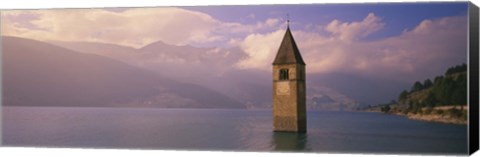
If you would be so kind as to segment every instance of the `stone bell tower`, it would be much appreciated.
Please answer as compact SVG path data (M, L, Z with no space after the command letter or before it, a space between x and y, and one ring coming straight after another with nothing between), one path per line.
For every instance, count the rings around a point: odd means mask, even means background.
M273 130L276 131L299 132L306 132L306 99L305 68L305 64L298 49L288 25L287 29L280 46L272 66L273 64Z

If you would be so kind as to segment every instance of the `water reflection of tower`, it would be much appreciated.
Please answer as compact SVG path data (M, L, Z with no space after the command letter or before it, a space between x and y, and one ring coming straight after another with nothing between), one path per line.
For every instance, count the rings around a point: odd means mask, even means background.
M283 132L274 132L273 131L271 144L273 148L273 150L282 151L297 151L308 150L309 148L307 138L307 134L303 134Z

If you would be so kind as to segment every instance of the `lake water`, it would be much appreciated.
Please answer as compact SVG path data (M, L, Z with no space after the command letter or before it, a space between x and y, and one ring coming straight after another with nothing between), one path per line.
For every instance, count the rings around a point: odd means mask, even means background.
M454 154L467 154L467 126L435 123L410 120L401 116L362 112L308 112L307 134L285 133L278 133L272 132L272 120L271 110L188 109L163 109L99 108L52 107L3 107L2 120L2 141L4 145L13 146L58 147L109 148L158 149L193 150L265 151L288 151L361 153Z

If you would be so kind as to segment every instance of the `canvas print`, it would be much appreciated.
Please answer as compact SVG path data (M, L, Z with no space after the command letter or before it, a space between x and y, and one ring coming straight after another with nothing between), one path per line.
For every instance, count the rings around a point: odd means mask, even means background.
M354 153L421 154L443 154L466 155L468 151L468 61L468 2L443 2L437 3L306 4L288 5L201 6L125 8L1 10L2 96L2 144L6 146L137 149L245 151L270 152Z

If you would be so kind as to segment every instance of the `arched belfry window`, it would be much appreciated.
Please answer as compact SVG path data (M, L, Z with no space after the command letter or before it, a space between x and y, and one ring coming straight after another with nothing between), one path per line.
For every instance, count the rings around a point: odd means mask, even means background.
M289 78L289 70L287 69L280 69L279 78L279 80L288 80Z

